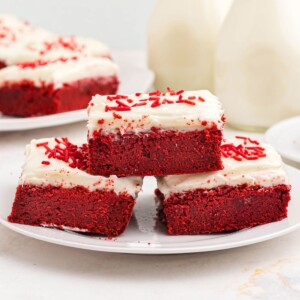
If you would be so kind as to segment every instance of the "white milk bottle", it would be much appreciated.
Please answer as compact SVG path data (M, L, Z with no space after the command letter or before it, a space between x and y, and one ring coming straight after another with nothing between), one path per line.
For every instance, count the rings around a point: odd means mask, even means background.
M215 46L217 34L221 20L221 16L224 15L224 6L221 15L216 8L217 1L213 0L158 0L149 23L148 32L148 63L150 68L154 71L156 76L155 83L155 87L164 91L168 85L173 89L182 89L191 90L204 89L213 90L214 78L214 64ZM228 0L223 1L231 3Z
M223 103L228 123L241 129L250 130L263 130L281 119L300 114L300 0L235 0L232 7L227 16L219 33L217 45L216 56L215 91Z

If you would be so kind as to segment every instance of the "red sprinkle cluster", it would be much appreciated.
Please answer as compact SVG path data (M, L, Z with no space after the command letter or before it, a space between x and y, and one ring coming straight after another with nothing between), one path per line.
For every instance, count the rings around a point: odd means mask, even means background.
M265 150L264 148L259 146L259 142L246 137L236 136L236 138L244 140L243 144L236 146L232 143L226 144L221 145L221 148L222 156L226 158L232 158L237 161L242 161L243 159L250 160L256 160L263 157L266 157ZM249 143L256 146L247 146L246 147L247 143Z
M45 154L49 159L54 158L66 162L72 168L76 168L82 170L87 170L87 153L88 149L87 144L84 144L80 147L69 142L68 138L60 138L62 139L55 138L56 144L54 148L52 149L48 146L48 142L40 143L37 144L36 147L44 147L46 151L45 150ZM50 161L42 161L41 164L46 165L50 165Z
M174 91L167 87L170 96L178 96L176 100L167 99L167 93L164 93L158 90L149 93L147 98L140 99L138 103L132 104L133 100L129 98L129 97L125 95L121 95L107 96L107 100L108 100L117 104L112 106L106 105L105 112L112 111L130 111L134 107L143 106L147 105L147 102L152 102L150 106L153 108L166 104L182 103L194 106L197 100L201 102L206 102L202 97L190 96L185 99L183 97L184 90ZM139 97L143 94L140 93L136 93L135 96Z
M60 58L53 60L47 60L49 61L43 60L38 60L30 62L25 62L17 64L15 65L22 69L28 68L32 68L33 69L37 67L44 66L52 63L61 62L65 62L73 60L73 61L77 60L77 57L75 55L74 57L68 58Z
M77 43L75 37L72 36L67 38L60 37L56 40L51 42L47 42L47 41L43 43L43 48L39 51L40 55L43 55L50 51L55 50L61 48L65 48L63 49L69 50L73 52L77 52L79 53L83 51L84 49L84 45L80 44Z

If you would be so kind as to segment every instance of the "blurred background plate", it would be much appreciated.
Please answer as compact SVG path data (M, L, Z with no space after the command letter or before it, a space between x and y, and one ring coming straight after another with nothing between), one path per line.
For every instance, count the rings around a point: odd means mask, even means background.
M266 142L271 144L280 154L286 163L290 164L296 167L300 167L300 117L293 117L295 118L290 118L279 122L274 125L267 130L265 137Z
M150 89L154 79L154 74L141 63L142 59L138 51L112 51L113 58L120 67L120 87L118 93L121 94L128 94L138 92L146 92ZM0 131L15 131L49 127L72 123L85 120L87 116L86 109L38 117L24 118L13 117L0 115Z

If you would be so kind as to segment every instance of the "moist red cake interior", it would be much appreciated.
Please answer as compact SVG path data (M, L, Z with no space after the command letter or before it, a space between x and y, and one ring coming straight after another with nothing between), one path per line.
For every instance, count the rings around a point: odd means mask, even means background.
M162 215L166 222L168 234L174 235L215 233L242 229L281 220L287 217L287 208L290 197L290 187L286 185L280 185L268 187L240 185L238 186L221 186L210 190L200 189L179 193L171 193L169 197L165 200L163 194L157 190L156 194L162 202L163 211Z
M125 230L129 222L135 202L134 198L126 193L117 194L112 191L90 191L83 187L66 188L50 186L42 187L27 184L18 187L11 214L7 219L11 222L37 226L44 225L50 227L55 227L63 229L65 226L93 233L106 235L110 237L117 236Z
M95 132L93 137L89 139L89 167L92 174L102 175L106 176L112 174L120 176L125 176L136 175L141 176L194 173L221 170L222 166L220 146L222 139L222 131L215 127L199 131L197 130L185 132L175 131L163 131L153 127L151 132L135 134L136 133L130 133L122 135L102 135L101 131Z
M63 84L61 88L55 88L54 84L44 84L40 87L36 87L33 82L26 80L16 83L7 83L1 86L0 91L0 111L4 114L9 115L26 117L53 114L86 108L92 96L96 94L103 94L101 95L113 94L117 91L119 82L116 76L105 77L101 77L93 78L81 79L67 84Z

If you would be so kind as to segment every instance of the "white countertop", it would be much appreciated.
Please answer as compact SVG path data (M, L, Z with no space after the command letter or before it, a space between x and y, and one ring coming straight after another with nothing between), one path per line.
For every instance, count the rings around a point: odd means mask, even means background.
M62 300L73 299L225 299L300 299L300 230L279 238L250 246L230 250L195 254L156 256L116 254L104 253L75 249L47 243L23 236L0 226L0 299L28 299L32 300L51 299ZM33 138L56 136L68 136L73 139L81 139L86 135L85 121L75 124L58 127L13 133L0 133L0 160L13 159L14 155L22 155L26 143ZM235 131L227 129L225 135L229 137L236 135ZM262 138L262 135L255 134L255 138ZM0 173L0 181L5 174Z

